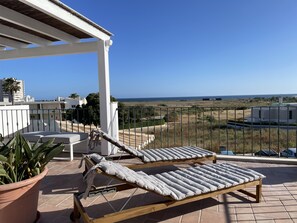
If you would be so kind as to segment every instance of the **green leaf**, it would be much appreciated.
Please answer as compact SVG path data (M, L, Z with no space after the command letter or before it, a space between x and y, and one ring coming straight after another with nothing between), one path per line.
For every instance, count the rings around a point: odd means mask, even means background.
M6 180L10 183L13 183L14 182L8 174L4 169L0 169L0 177L4 177L6 179L8 179Z
M59 144L53 145L54 139L52 139L44 143L40 143L38 142L32 145L18 132L17 132L13 138L7 143L0 147L0 184L5 184L13 182L21 181L35 176L39 174L44 170L45 166L52 158L56 156L63 151L65 145Z
M25 153L30 160L33 155L32 149L30 143L24 139L22 139L22 146L24 150Z
M44 159L42 161L42 170L48 162L56 156L58 155L64 150L65 146L63 144L59 143L59 144L53 146L49 151L49 148L47 152L45 155Z
M7 160L7 158L5 156L1 155L0 156L0 162L6 162Z

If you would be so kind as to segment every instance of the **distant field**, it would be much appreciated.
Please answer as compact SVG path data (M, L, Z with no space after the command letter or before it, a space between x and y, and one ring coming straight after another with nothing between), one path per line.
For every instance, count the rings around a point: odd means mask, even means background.
M123 102L124 105L129 106L134 106L138 105L147 106L155 106L160 107L158 106L167 107L190 107L194 106L209 107L225 107L229 106L233 107L240 107L244 106L248 107L253 106L261 106L270 105L272 101L263 100L257 101L259 100L241 99L236 99L232 100L227 100L215 101L217 100L209 101L196 100L180 101L156 101L146 102L148 101L142 102L143 101L135 102Z

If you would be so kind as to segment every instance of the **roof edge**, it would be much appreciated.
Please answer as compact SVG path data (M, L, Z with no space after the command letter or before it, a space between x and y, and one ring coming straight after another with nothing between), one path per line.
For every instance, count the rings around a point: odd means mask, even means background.
M114 34L113 34L107 30L97 24L81 14L76 11L65 4L57 0L47 0L53 3L67 11L79 18L96 28L108 35L110 36L114 36Z

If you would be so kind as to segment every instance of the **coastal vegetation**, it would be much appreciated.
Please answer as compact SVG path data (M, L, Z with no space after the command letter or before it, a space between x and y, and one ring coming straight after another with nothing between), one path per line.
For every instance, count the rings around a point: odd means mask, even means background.
M74 120L85 125L92 125L99 126L100 124L100 104L99 106L100 94L98 93L91 93L86 97L87 103L86 105L78 106L73 110L67 110L65 117L65 119L72 121ZM111 102L116 100L112 95L110 98ZM69 96L76 96L75 93L74 93ZM121 104L118 105L121 106Z
M219 120L212 115L212 119L208 119L207 116L203 116L195 122L191 121L187 123L175 122L177 123L167 123L167 125L162 128L158 128L154 133L156 139L147 147L150 148L167 147L191 145L195 145L212 151L219 152L219 148L223 146L237 154L242 154L253 153L261 149L272 149L279 151L289 147L296 147L296 129L272 128L253 128L253 126L245 127L243 128L234 126L232 127L228 126L226 120Z
M75 99L79 98L79 95L76 93L71 93L69 96L69 98Z

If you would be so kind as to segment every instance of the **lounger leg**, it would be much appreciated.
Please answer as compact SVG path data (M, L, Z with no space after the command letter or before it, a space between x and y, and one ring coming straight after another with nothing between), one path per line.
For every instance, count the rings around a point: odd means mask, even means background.
M262 186L262 178L259 183L260 184L256 186L256 202L259 203L261 202Z
M214 156L213 161L213 163L217 163L217 158L218 157Z
M78 222L80 217L80 214L78 209L74 201L74 208L72 214L72 216L70 217L73 222Z
M73 144L70 144L70 161L74 160L73 159Z

